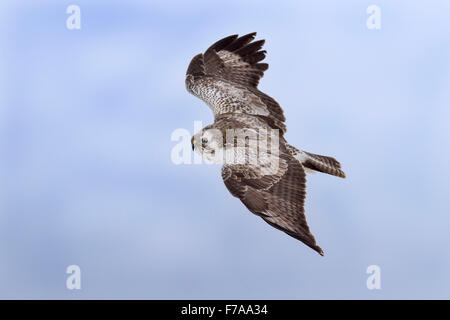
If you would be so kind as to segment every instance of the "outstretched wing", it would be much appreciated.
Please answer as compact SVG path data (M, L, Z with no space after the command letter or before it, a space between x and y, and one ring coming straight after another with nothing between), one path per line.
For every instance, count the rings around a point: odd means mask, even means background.
M304 169L300 163L290 155L282 154L280 157L280 165L277 174L268 175L254 174L259 171L250 166L225 165L222 169L222 177L226 186L232 195L239 198L250 211L261 217L272 226L301 241L323 256L323 251L317 244L308 226L304 212L304 203L306 191L306 181Z
M186 74L186 86L189 92L206 102L212 110L215 116L226 113L246 113L264 118L271 127L279 129L284 133L286 129L284 124L285 118L280 105L272 98L257 89L259 81L268 67L268 63L260 63L265 57L266 51L261 50L265 40L253 41L257 33L251 33L240 37L236 35L229 36L216 42L202 54L199 54L192 59Z

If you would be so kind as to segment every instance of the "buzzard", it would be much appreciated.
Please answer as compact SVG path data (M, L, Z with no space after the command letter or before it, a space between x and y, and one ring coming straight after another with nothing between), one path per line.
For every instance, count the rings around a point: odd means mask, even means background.
M222 177L226 187L233 196L239 198L252 213L259 216L272 226L299 240L323 256L323 251L316 243L305 218L304 207L306 188L305 172L320 172L346 178L339 162L334 158L315 154L300 150L288 144L284 137L286 131L285 118L282 108L273 98L258 90L257 86L264 73L268 68L268 64L260 62L265 58L266 51L261 49L265 40L254 41L256 33L252 33L242 36L232 35L217 41L202 54L196 55L189 64L186 75L186 87L189 92L204 101L211 109L214 115L214 123L204 128L193 136L191 140L192 148L206 159L223 164Z

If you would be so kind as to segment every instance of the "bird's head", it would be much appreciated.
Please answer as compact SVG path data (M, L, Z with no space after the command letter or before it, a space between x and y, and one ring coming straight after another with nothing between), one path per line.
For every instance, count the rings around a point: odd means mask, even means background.
M193 150L199 154L204 158L212 162L217 163L222 163L223 159L223 152L224 146L223 139L223 135L221 131L217 129L206 127L194 135L191 139L192 150Z

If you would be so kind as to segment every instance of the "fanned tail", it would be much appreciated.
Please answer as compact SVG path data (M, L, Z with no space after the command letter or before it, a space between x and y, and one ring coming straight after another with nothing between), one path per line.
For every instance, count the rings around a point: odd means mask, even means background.
M329 174L342 178L346 178L345 173L341 169L341 165L336 159L332 157L319 155L300 150L290 145L286 145L288 149L295 158L306 168L311 170Z
M325 173L336 176L342 178L346 178L345 173L341 169L341 165L335 158L331 157L325 156L304 152L307 156L306 160L303 163L304 166L309 169Z

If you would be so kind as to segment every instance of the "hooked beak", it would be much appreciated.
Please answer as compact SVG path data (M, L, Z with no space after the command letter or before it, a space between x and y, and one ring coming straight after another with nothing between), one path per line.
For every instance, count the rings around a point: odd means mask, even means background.
M197 141L193 139L191 142L192 147L192 151L194 151L196 142Z

